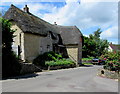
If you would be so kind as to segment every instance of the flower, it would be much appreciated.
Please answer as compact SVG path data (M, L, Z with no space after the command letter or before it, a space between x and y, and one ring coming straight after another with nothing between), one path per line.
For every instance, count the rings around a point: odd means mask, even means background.
M107 58L104 58L105 61Z

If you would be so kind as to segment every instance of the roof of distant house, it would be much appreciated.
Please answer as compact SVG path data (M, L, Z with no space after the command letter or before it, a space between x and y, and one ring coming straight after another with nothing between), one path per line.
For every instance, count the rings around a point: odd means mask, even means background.
M120 45L109 43L111 44L109 44L112 49L116 51L116 50L120 50Z

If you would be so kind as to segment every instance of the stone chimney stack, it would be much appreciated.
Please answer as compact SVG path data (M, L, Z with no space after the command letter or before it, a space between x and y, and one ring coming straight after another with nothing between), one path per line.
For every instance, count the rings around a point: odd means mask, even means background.
M54 21L54 25L57 25L56 21L55 23Z
M24 8L23 7L24 12L29 13L29 9L26 4Z

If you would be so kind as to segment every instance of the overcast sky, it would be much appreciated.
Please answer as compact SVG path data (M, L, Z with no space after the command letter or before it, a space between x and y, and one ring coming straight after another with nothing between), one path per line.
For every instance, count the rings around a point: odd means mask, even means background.
M110 42L112 42L116 44L118 44L118 0L71 0L73 1L69 0L38 0L33 2L29 0L20 0L16 2L16 0L2 0L0 4L0 9L5 10L5 11L9 8L11 4L13 4L18 7L18 8L23 9L24 5L27 4L29 8L30 12L39 17L47 21L48 22L54 24L52 23L57 22L58 25L72 26L76 26L80 29L83 34L83 35L87 36L90 34L91 34L99 28L101 28L102 32L101 35L101 39L106 39Z

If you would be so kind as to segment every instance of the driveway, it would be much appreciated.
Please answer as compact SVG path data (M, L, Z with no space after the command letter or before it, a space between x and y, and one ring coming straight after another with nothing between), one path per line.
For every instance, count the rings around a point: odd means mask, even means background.
M118 82L112 79L104 78L97 76L97 71L102 67L100 66L94 66L92 67L81 67L68 69L52 71L48 72L41 72L36 74L38 75L31 75L25 76L21 78L17 79L13 79L3 80L2 85L2 92L117 92L118 90Z

